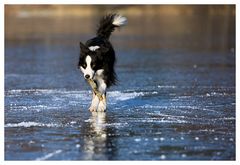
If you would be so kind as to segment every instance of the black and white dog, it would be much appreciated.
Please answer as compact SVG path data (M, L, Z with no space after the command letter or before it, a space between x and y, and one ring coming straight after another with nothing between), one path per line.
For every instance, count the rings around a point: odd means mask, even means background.
M127 23L127 19L117 14L109 14L102 18L100 22L99 26L97 30L97 36L87 41L85 45L80 42L80 55L78 67L83 73L86 80L92 80L96 83L98 92L101 94L103 99L99 99L93 90L93 97L91 105L89 109L91 111L106 111L106 89L112 85L116 84L116 75L114 69L115 57L115 53L113 48L109 40L111 34L115 28L125 25Z

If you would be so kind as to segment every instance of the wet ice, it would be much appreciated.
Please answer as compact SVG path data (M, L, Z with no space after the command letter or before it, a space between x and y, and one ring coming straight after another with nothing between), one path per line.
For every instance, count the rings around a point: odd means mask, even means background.
M106 155L106 153L115 151L117 146L120 153L115 159L124 159L124 153L132 155L127 159L138 159L140 154L143 159L196 159L200 153L209 153L208 156L204 156L203 159L209 159L213 155L215 159L224 157L225 152L231 152L231 146L234 148L233 137L234 137L233 128L228 127L234 123L235 117L231 115L227 117L224 111L219 111L224 105L219 106L219 103L216 110L212 105L208 107L200 104L188 105L183 105L185 97L173 102L155 102L151 103L151 99L156 99L155 92L147 91L112 91L108 93L108 100L111 100L107 114L98 113L92 114L87 111L88 103L90 100L91 91L65 90L48 90L36 89L34 90L12 90L6 91L6 117L5 127L8 137L17 134L30 140L21 143L27 143L31 149L34 145L49 151L49 154L36 154L35 160L58 159L70 154L76 155L71 159L109 159ZM28 129L33 129L41 134L41 138L33 137L23 134ZM68 151L66 147L61 147L65 142L67 146L74 146L82 152ZM54 140L50 143L44 139L52 136L60 140L59 142ZM131 144L132 149L125 152L126 144ZM32 101L30 105L26 100L30 98L40 98ZM56 151L47 149L53 144L56 146ZM68 99L72 101L67 104L60 103L61 101ZM6 144L8 150L10 151L13 146ZM154 154L146 157L146 151ZM28 159L27 153L21 158ZM65 129L64 133L57 128ZM10 142L12 138L8 138L7 143ZM170 89L161 87L162 90ZM168 146L176 146L176 149ZM97 154L92 150L98 150ZM149 151L145 150L148 145ZM118 99L122 96L125 99ZM194 100L195 96L190 96ZM131 143L132 138L135 143ZM160 155L156 158L154 155ZM59 139L67 139L63 141ZM17 141L15 145L19 145ZM226 157L230 156L227 153ZM220 97L218 95L213 97ZM140 142L142 147L139 146ZM52 131L57 133L51 133Z
M155 41L159 41L160 45L164 43L163 38L156 38L152 41L153 37L139 38L135 36L119 35L112 40L116 43L117 62L116 69L119 81L118 85L111 88L107 94L108 108L106 113L89 113L88 108L91 101L91 91L84 79L77 69L79 36L75 34L64 35L58 34L49 38L31 39L21 42L7 41L5 48L5 122L4 126L5 132L5 160L12 160L235 160L235 154L235 62L235 57L234 53L227 51L220 52L203 49L188 49L184 50L173 47L159 47ZM131 42L123 42L127 38L137 45L127 45ZM66 37L66 41L58 40ZM86 34L80 36L84 38Z

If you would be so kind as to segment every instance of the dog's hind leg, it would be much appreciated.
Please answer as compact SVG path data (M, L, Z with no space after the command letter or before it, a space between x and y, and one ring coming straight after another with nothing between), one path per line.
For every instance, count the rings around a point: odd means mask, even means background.
M99 99L97 95L96 95L94 91L93 92L93 96L91 105L89 109L89 111L94 112L95 110L96 112L99 104Z

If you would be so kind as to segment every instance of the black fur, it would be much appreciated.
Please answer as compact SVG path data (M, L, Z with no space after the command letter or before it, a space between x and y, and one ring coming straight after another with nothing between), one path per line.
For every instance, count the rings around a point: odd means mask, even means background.
M97 32L97 36L102 37L108 39L109 39L109 38L111 34L117 26L112 24L113 20L116 15L117 14L110 14L108 15L107 15L100 20L99 28L98 28Z
M78 67L82 66L83 67L84 65L86 56L89 55L92 59L91 65L94 71L96 71L100 69L104 69L104 78L103 78L108 88L112 85L115 85L117 80L116 74L114 69L115 59L115 53L113 47L109 41L109 38L111 34L117 26L112 24L114 19L115 14L111 14L104 17L100 20L100 22L99 26L97 30L97 37L93 38L89 40L84 44L80 42L80 50L81 48ZM91 46L99 46L100 48L94 51L89 50L90 45Z

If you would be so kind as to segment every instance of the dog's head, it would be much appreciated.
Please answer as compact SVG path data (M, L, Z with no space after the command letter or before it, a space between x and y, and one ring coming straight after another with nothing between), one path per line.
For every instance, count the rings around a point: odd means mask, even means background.
M84 44L80 42L80 56L78 66L79 69L83 72L85 80L86 79L92 79L97 71L103 69L103 64L104 66L103 59L103 54L105 54L108 50L108 49L102 46L92 46L88 47L84 45Z

